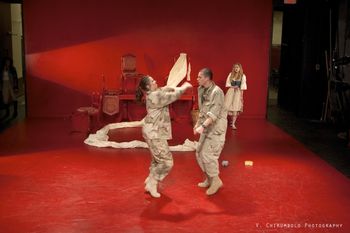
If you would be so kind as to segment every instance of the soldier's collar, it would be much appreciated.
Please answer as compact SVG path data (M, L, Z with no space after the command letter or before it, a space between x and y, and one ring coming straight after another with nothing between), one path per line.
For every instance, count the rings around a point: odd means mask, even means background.
M211 80L211 85L209 87L205 88L203 87L205 92L211 92L211 90L215 87L215 83L212 81Z

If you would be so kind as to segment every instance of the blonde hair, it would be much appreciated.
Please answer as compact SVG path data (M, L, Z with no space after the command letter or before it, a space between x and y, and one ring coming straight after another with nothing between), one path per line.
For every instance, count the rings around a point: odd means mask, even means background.
M243 69L241 64L239 63L235 63L232 68L231 75L230 74L230 78L231 82L233 80L242 80L243 74ZM240 69L238 73L235 73L234 69L236 65L240 67Z

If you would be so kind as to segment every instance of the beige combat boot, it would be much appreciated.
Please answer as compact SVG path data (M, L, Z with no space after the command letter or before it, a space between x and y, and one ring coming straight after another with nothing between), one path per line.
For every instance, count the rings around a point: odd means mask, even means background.
M147 184L150 178L150 175L145 179L144 184Z
M210 178L207 174L206 177L204 181L199 183L198 182L198 187L202 188L206 188L210 186Z
M145 190L150 193L151 196L155 198L159 198L161 196L160 193L157 192L158 181L152 177L150 175L146 180Z
M212 195L216 193L223 185L223 183L219 177L220 176L216 176L211 178L211 183L209 188L207 189L206 194L208 195Z

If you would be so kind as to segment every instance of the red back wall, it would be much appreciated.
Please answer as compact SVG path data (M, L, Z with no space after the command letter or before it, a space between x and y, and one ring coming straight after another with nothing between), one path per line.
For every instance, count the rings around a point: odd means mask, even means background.
M208 67L212 68L215 82L223 87L234 62L241 62L248 81L248 89L245 94L245 117L265 117L266 109L267 84L269 67L269 54L271 39L272 0L247 0L243 1L231 0L220 0L207 3L203 1L169 0L131 0L125 1L103 0L92 0L88 1L78 0L67 1L59 0L32 0L24 2L24 22L26 57L28 117L51 117L67 115L78 107L88 105L90 92L102 90L102 74L106 75L106 88L113 89L120 87L120 57L126 53L133 53L137 58L137 68L140 73L149 74L162 84L180 52L187 53L192 66L192 81L195 85L199 68Z

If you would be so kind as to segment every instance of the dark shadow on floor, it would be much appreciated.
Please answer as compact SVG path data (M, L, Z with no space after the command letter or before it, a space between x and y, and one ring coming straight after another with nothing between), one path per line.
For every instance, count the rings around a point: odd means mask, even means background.
M305 146L346 176L350 178L350 149L347 145L348 141L337 137L341 130L340 130L334 125L313 119L305 119L297 117L294 113L278 107L277 102L277 96L273 95L273 91L270 90L270 98L268 102L267 120L269 121L283 130L305 145Z

